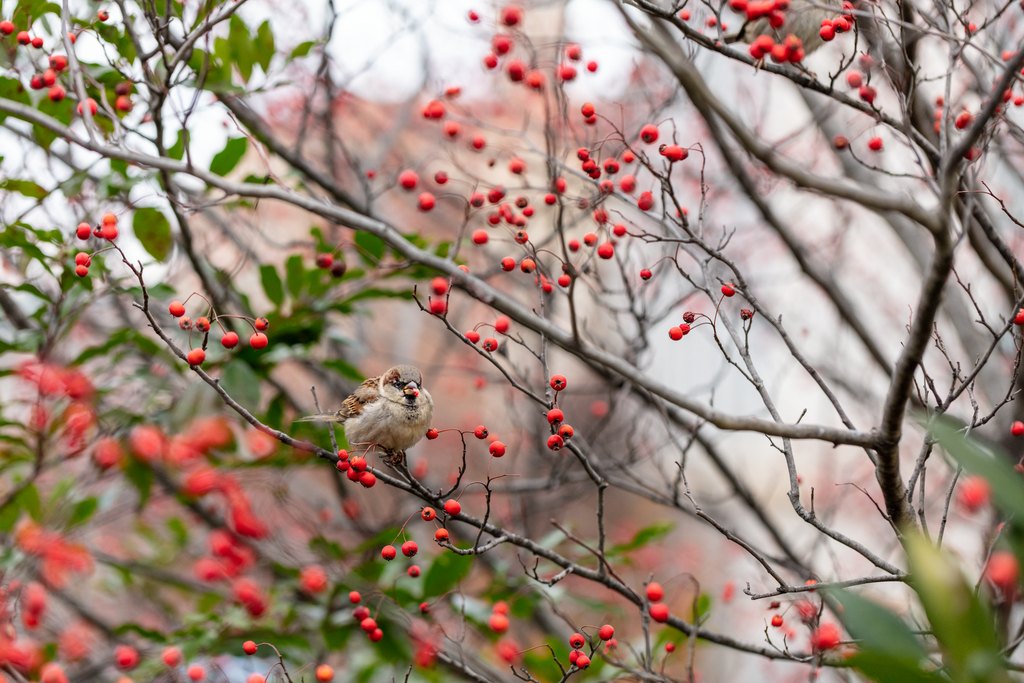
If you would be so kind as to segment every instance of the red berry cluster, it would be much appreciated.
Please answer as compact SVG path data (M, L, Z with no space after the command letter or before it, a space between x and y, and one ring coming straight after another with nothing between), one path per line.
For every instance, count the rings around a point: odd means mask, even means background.
M217 322L222 318L239 318L248 322L253 327L254 332L249 339L250 347L257 350L265 348L269 342L268 337L264 333L269 327L269 321L264 317L252 319L242 316L222 316L213 315L213 317L201 316L194 321L186 315L185 303L178 301L173 301L168 308L170 315L178 320L179 327L184 331L190 331L194 329L205 335L211 330L212 324ZM206 353L204 348L193 348L187 353L187 360L191 366L199 366L206 360ZM221 336L221 344L227 349L233 349L239 342L239 335L233 331L228 330Z

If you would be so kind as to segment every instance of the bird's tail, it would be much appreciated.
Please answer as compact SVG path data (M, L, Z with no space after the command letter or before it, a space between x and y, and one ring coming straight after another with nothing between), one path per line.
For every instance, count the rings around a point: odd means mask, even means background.
M344 420L336 413L320 413L296 419L299 422L343 422Z

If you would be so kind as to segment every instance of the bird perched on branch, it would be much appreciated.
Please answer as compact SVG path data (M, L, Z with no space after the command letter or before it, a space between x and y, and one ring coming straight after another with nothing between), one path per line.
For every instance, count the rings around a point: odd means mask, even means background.
M825 43L820 34L823 20L833 18L842 7L842 0L749 0L745 4L747 19L737 32L723 37L726 43L742 42L753 43L758 37L763 35L772 37L776 43L782 43L787 36L794 35L801 41L804 54L810 54ZM780 17L785 19L779 24Z
M341 409L335 413L323 413L302 418L298 421L335 422L343 424L346 437L350 444L378 445L392 453L399 453L416 444L425 434L431 423L433 408L432 397L422 385L422 375L416 367L405 365L397 365L380 376L367 379L344 401Z

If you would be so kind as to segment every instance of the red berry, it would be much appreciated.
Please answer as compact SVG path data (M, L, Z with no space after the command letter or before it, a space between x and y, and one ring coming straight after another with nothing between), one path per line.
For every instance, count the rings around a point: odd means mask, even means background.
M495 441L490 444L489 451L492 457L503 457L506 451L506 447L503 443L499 441Z
M78 277L83 278L88 275L88 267L83 265L77 265L75 268L75 272Z
M1011 427L1011 434L1014 436L1019 436L1024 435L1024 422L1019 421L1015 421Z
M322 683L326 683L334 678L334 671L331 666L324 664L317 667L315 673L316 679Z
M407 557L412 557L416 555L418 551L418 546L415 541L409 540L402 544L401 549L403 554Z
M777 628L783 626L783 617L777 614L772 617L771 624L772 626Z
M516 264L514 259L510 257L506 257L502 259L501 264L502 269L507 272L514 270Z
M650 144L656 142L659 136L658 128L652 124L648 124L643 126L640 132L641 139L646 143Z
M564 442L563 438L557 435L551 435L547 441L547 446L550 450L554 451L558 451L564 446Z
M1014 319L1014 324L1024 326L1024 309L1020 309L1017 313Z
M654 204L653 193L646 191L641 193L638 199L638 206L641 210L646 211L650 210Z
M115 648L114 656L117 667L123 671L129 671L135 668L140 661L140 657L137 651L133 647L125 645L120 645Z
M446 501L444 505L445 512L449 515L452 516L458 515L461 511L461 504L457 500L451 499Z
M357 591L351 591L349 594L349 599L352 604L358 604L361 600L361 594Z
M582 634L574 633L569 637L569 643L573 649L578 649L582 648L585 643L585 640Z
M550 424L556 424L560 423L564 420L564 416L563 412L559 409L556 408L551 410L547 414L547 419Z
M463 334L471 343L475 344L479 341L480 337L479 333L474 330L470 330Z
M206 354L200 347L196 349L192 349L187 355L187 360L190 365L195 366L199 366L204 362Z
M498 317L495 322L494 325L496 331L502 334L506 334L510 327L511 321L508 317L503 315Z
M567 424L562 424L558 430L558 434L563 440L567 440L573 437L574 431L571 425Z
M492 352L496 351L498 347L498 341L493 338L486 338L483 343L483 347L485 351Z
M829 622L821 625L818 629L811 633L810 640L812 648L817 651L826 650L836 647L841 641L841 635L837 627Z
M247 655L251 655L255 654L257 650L257 645L252 641L251 640L243 642L243 650Z
M183 660L183 655L181 649L175 646L168 646L163 649L161 657L165 665L171 668L174 668L180 665Z
M606 260L611 259L614 255L614 246L609 242L605 242L600 245L597 250L597 253L599 257Z
M360 621L360 626L364 631L371 632L377 628L377 624L375 620L368 616L367 616ZM392 558L394 555L394 548L391 546L387 546L387 548L391 548L392 552ZM384 558L387 559L392 559L390 558Z
M418 196L418 208L424 212L432 210L434 208L436 201L432 193L424 192Z
M449 532L445 529L441 528L436 530L435 535L435 541L446 541L449 537Z
M417 174L414 170L408 169L401 172L398 177L398 181L402 188L410 191L416 187L419 179Z
M868 145L869 149L876 152L882 150L883 146L883 141L881 137L873 137L868 141Z
M497 633L503 633L509 628L509 619L503 614L497 613L493 613L489 619L488 623L490 628Z
M9 35L13 33L15 28L13 22L5 20L0 22L0 32L6 35Z
M721 290L722 294L726 297L731 297L735 295L735 291L731 283L726 283L722 285Z
M488 431L484 425L478 425L474 431L474 435L479 439L484 439L488 436Z
M833 141L833 145L836 150L841 150L845 149L849 147L849 141L847 137L840 135L836 135Z
M644 281L650 280L652 276L652 272L648 269L642 269L640 272L640 276Z
M569 287L571 283L571 277L567 274L561 274L557 280L559 285L565 288Z
M481 229L473 232L472 236L472 240L475 244L480 245L486 244L489 237L487 232Z
M379 628L375 628L369 635L369 639L373 642L379 642L383 637L383 631Z
M1016 592L1019 574L1019 564L1013 553L1006 551L996 551L991 555L985 570L985 577L1005 595L1011 595Z
M663 598L664 594L663 589L659 583L653 582L646 585L646 593L647 597L650 602L658 602Z
M420 576L420 568L416 565L411 565L407 571L408 575L412 578L416 578Z
M397 552L393 545L386 545L382 550L381 554L383 559L387 561L393 560L396 556ZM376 626L374 623L374 629Z
M204 680L206 676L206 671L200 664L191 664L187 669L187 674L190 680L198 682Z
M606 641L610 640L614 636L615 630L611 625L606 624L601 627L598 633L600 639Z
M375 485L376 481L376 476L372 472L366 471L362 471L359 476L359 483L365 488L371 488Z
M431 507L426 507L421 511L421 516L424 521L432 521L436 516L436 511Z
M557 392L565 390L567 386L567 379L562 375L555 374L551 377L550 382L550 386Z
M76 235L79 239L84 240L88 239L92 232L92 227L88 224L83 222L78 225L76 229Z
M525 273L532 273L536 268L536 264L534 260L528 258L524 258L520 264L520 269Z
M988 504L990 496L990 486L987 480L982 477L976 475L965 478L962 483L958 495L958 503L970 513L974 513L982 507Z
M316 265L320 268L324 269L328 269L332 266L334 259L333 255L329 253L321 253L316 255L315 261Z
M250 337L249 343L251 348L259 350L265 348L268 344L268 340L267 336L261 333L257 332Z
M651 605L649 611L651 618L657 622L664 623L668 621L669 615L668 607L664 604L659 602Z
M589 61L586 66L587 70L592 73L596 72L598 68L598 65L596 61Z
M586 655L581 652L578 656L576 660L575 664L580 670L588 668L591 662L590 658Z
M86 102L87 102L90 113L93 117L97 114L98 110L98 106L96 102L93 98L87 98ZM80 116L84 115L83 110L83 105L80 101L77 106L77 111Z
M223 346L228 349L234 348L239 342L239 337L234 331L230 331L225 333L221 340Z
M269 320L264 317L255 319L253 324L255 329L259 331L264 331L268 329L269 325Z

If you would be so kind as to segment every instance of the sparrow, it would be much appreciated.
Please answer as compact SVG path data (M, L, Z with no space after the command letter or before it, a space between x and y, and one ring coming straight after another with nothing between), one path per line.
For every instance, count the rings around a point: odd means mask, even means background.
M412 447L426 434L431 422L433 410L432 397L422 385L422 377L418 368L408 365L399 365L391 368L382 375L365 380L343 403L342 408L335 413L317 414L302 418L297 421L334 422L341 423L350 444L378 445L390 452L397 453Z
M759 35L770 35L778 42L782 41L791 33L801 40L804 51L808 55L823 45L825 41L820 36L822 19L833 18L842 5L841 0L791 0L789 7L785 12L786 22L778 29L772 28L767 17L745 21L738 32L724 36L724 40L727 44L737 42L752 43Z

